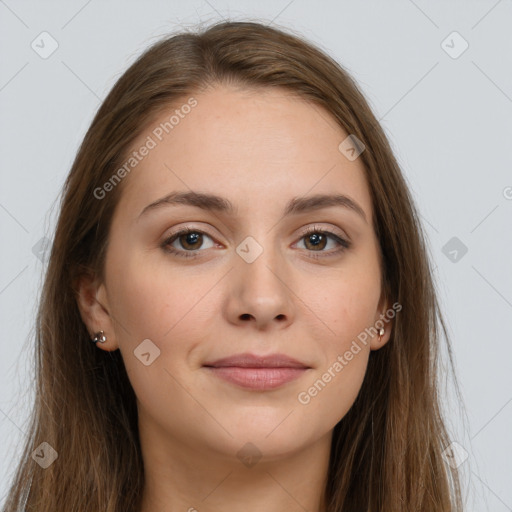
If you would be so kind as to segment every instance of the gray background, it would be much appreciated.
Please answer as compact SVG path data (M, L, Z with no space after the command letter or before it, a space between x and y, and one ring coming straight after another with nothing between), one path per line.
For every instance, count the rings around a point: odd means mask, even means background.
M259 20L296 30L336 58L357 80L388 135L420 209L429 240L441 302L447 317L467 418L459 408L450 378L446 380L445 402L452 438L469 454L459 467L463 471L467 511L512 512L512 321L512 229L512 155L512 1L324 1L242 1L200 0L191 2L77 1L48 2L0 0L0 110L1 169L0 220L2 247L0 271L1 342L0 375L0 500L5 495L21 444L31 398L31 339L37 297L44 268L44 237L51 239L57 211L55 202L81 140L99 104L119 76L141 51L162 35L181 28L225 18ZM33 41L40 46L43 30L59 43L56 51L44 60L31 46ZM470 46L460 55L465 40Z

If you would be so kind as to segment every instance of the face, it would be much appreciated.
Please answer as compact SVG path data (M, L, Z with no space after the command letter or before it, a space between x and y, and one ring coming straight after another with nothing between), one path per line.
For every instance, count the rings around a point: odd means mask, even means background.
M351 407L362 385L370 352L381 347L390 336L387 327L383 337L361 334L374 325L388 306L382 297L378 245L372 223L372 204L361 159L350 160L337 148L347 136L326 111L277 90L245 91L221 86L193 96L198 103L168 133L154 130L170 119L176 107L158 117L135 141L132 150L138 150L151 139L156 143L127 175L111 226L104 281L95 290L100 309L80 309L92 332L103 328L109 341L96 347L106 350L120 349L139 406L139 424L158 433L169 442L232 456L250 441L264 457L270 458L304 448L330 436L334 427ZM347 197L342 201L314 202L309 197L334 194ZM173 193L191 193L177 203L159 200ZM224 199L207 201L195 194L218 196ZM241 355L241 359L215 364L218 360ZM249 360L247 354L271 359Z

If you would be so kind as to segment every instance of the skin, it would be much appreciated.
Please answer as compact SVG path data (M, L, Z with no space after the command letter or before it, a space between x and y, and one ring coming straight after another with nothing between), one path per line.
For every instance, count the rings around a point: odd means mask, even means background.
M83 278L79 290L79 308L90 333L103 329L108 341L95 345L102 350L120 350L138 402L140 436L146 476L141 512L182 511L322 511L333 428L350 409L361 387L371 350L378 350L388 341L391 325L387 324L381 340L371 335L351 361L307 404L299 403L297 394L308 390L367 327L372 326L390 306L381 293L378 244L372 223L372 202L360 157L351 162L337 148L347 136L327 111L277 90L244 90L229 86L218 86L195 96L199 104L124 178L121 197L113 218L106 260L105 282ZM259 354L284 353L310 366L299 378L271 391L248 390L221 380L202 366L206 361L244 352ZM144 207L172 191L215 193L230 200L239 210L232 216L187 205L158 207L138 217ZM367 221L348 208L334 206L282 218L284 206L291 197L336 192L348 195L363 208ZM187 225L206 234L191 246L197 258L179 258L160 247L169 236ZM328 230L352 242L350 248L334 254L341 247L332 237L317 250L303 231L309 227ZM250 235L264 250L253 263L246 262L235 250ZM147 338L161 354L146 367L133 352ZM236 453L250 441L261 458L251 468L244 464ZM174 105L137 138L132 149L139 148L153 128L173 114ZM187 251L187 239L185 235L170 243L176 250ZM319 251L326 257L314 260Z

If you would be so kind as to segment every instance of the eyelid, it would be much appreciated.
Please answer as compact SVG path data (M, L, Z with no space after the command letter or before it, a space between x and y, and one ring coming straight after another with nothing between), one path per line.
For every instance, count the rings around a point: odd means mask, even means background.
M340 233L333 227L327 228L323 228L315 224L315 225L307 227L301 234L298 240L294 245L298 243L310 234L319 233L323 234L337 243L339 247L335 250L327 251L307 251L311 257L318 259L319 258L328 258L331 256L336 256L352 247L352 241L344 233Z
M305 228L301 236L308 235L306 234L317 232L325 232L329 234L335 235L343 239L349 243L351 243L350 237L342 230L336 226L330 223L327 227L325 226L321 226L316 223L313 225L311 225Z
M200 249L193 251L188 251L173 249L166 249L169 245L175 241L181 236L185 235L192 232L195 233L200 233L201 235L205 235L211 239L214 245L218 245L220 243L216 241L216 236L212 235L205 230L190 225L186 225L167 235L164 238L160 245L162 247L169 252L174 253L180 253L187 252L191 254L200 252L206 249Z
M313 232L324 232L331 233L351 243L351 240L347 233L335 225L328 223L328 227L318 225L318 222L301 229L299 232L301 237ZM218 238L217 235L213 235L203 228L188 224L177 229L170 234L164 236L164 241L165 241L172 237L187 231L196 231L209 236L213 239Z
M310 254L312 258L326 258L337 255L352 247L352 243L349 237L337 227L331 224L329 227L323 227L316 224L309 226L302 230L297 240L294 245L300 242L304 237L314 233L322 233L336 242L339 246L336 250L326 251L305 251ZM177 240L181 236L185 235L191 232L196 232L211 238L214 244L218 244L216 236L212 235L205 230L191 225L187 225L178 229L169 235L165 236L163 241L160 245L165 251L179 257L185 257L193 258L201 252L207 249L199 249L191 251L186 251L181 249L169 248L170 244Z

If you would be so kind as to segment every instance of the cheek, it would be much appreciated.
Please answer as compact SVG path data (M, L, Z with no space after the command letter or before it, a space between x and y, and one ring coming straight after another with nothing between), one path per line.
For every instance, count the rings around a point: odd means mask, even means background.
M196 307L209 288L209 284L202 279L196 279L175 271L171 272L163 265L151 263L148 257L127 255L117 266L112 265L110 270L109 289L109 302L114 317L122 326L120 333L122 343L128 337L134 341L149 338L153 338L163 343L167 337L173 337L174 333L180 330L200 308Z
M359 272L355 269L349 273L345 273L331 280L327 289L310 302L312 309L328 329L320 329L328 336L319 336L315 342L323 355L321 364L316 370L311 380L307 383L308 387L301 390L303 394L297 397L299 403L307 408L307 414L323 414L328 416L330 424L334 425L344 416L356 398L365 376L370 351L371 329L374 322L380 296L379 277L366 268Z
M323 292L310 301L311 309L318 312L318 316L328 329L329 345L333 345L337 350L342 350L344 346L366 329L372 326L375 319L380 297L379 274L375 275L367 267L360 270L353 268L327 280Z
M317 349L322 355L322 361L311 378L299 392L296 400L306 416L313 422L315 417L322 418L321 424L322 428L333 428L346 414L353 404L359 392L365 376L370 352L370 335L368 330L372 326L379 297L379 290L370 279L358 279L353 276L349 279L337 281L330 289L331 297L317 303L318 317L322 319L322 323L329 327L327 336L319 336L316 340Z
M320 369L306 388L301 389L297 397L298 408L306 416L309 423L317 424L316 428L326 432L332 429L347 413L354 403L361 388L366 371L368 359L368 350L362 349L348 362L342 363L334 359L325 367Z
M201 297L206 294L211 285L207 282L192 279L176 272L167 272L165 267L147 264L136 258L125 258L121 264L111 270L109 284L109 301L113 317L117 322L116 330L119 346L130 381L141 407L151 411L152 416L171 420L162 411L162 404L168 404L171 397L173 405L169 409L176 407L185 410L189 398L179 383L183 382L183 372L188 371L187 358L189 353L201 340L198 334L202 327L202 336L209 332L201 318L202 304ZM143 353L149 353L149 364L145 364L141 358ZM147 347L142 351L141 346Z

